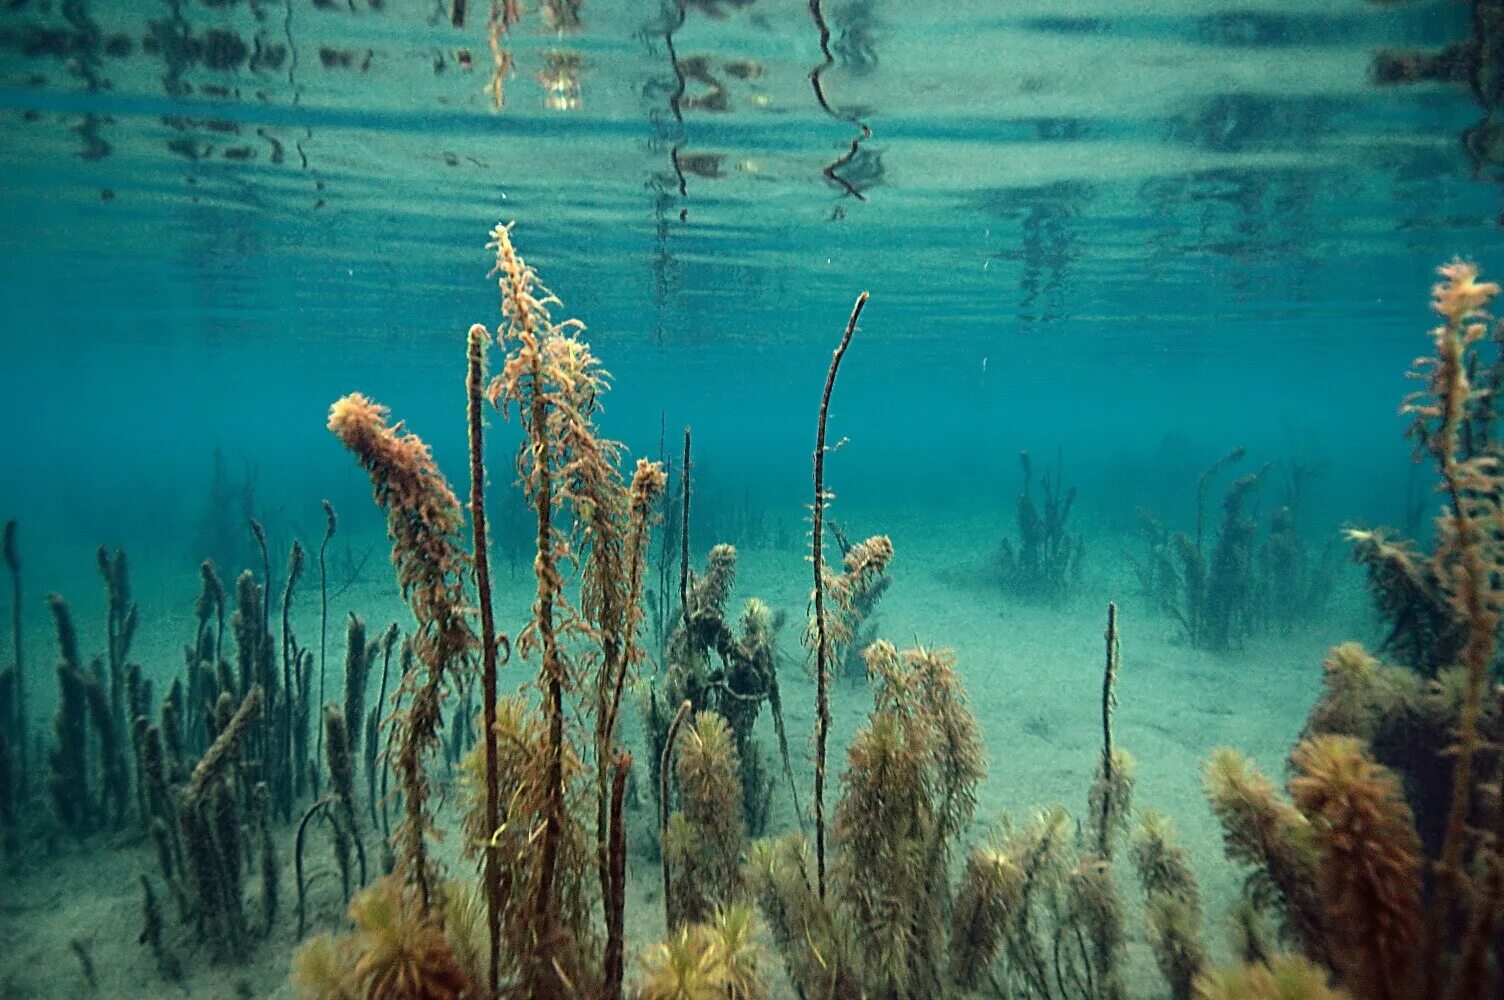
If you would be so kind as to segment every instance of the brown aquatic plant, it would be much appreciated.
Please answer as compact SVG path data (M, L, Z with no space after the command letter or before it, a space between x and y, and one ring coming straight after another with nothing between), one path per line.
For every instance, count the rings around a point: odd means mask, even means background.
M500 824L500 797L495 740L497 689L498 639L495 629L489 566L489 544L485 503L484 426L482 407L486 377L486 354L492 339L484 325L474 324L467 333L466 411L469 453L471 526L473 542L472 551L479 610L482 665L482 735L485 771L484 826L493 832ZM488 848L483 859L483 873L488 949L486 982L492 994L498 991L501 920L501 874L495 851Z
M559 854L567 823L565 775L567 697L582 689L593 668L596 767L597 869L605 907L623 898L612 876L609 846L612 837L608 767L614 755L615 730L627 674L641 656L636 644L648 528L654 501L665 481L655 463L639 463L629 489L619 470L621 445L601 436L594 422L610 378L580 336L584 325L575 319L555 321L550 310L560 303L515 250L509 225L492 230L503 320L497 339L507 354L500 372L487 386L486 397L505 417L516 416L525 436L515 461L520 484L536 516L535 598L532 618L518 636L517 650L538 660L548 764L538 843L539 874L534 905L542 941L568 936L556 923ZM564 594L564 570L577 566L581 591L576 608ZM607 928L618 928L621 921L607 912ZM586 641L572 645L565 640L572 635Z
M385 877L355 897L348 909L356 930L351 935L319 935L300 947L293 957L293 982L306 1000L459 1000L473 995L474 986L461 966L437 918L408 893L399 875Z
M1493 541L1504 522L1498 499L1501 486L1497 460L1492 454L1465 455L1461 438L1472 394L1468 365L1475 345L1487 334L1486 306L1500 291L1498 284L1479 281L1475 265L1457 260L1439 269L1442 280L1432 288L1432 307L1444 321L1431 332L1436 354L1418 359L1410 376L1425 383L1425 388L1408 397L1402 411L1414 416L1410 434L1435 460L1447 506L1437 520L1438 544L1434 565L1443 590L1467 628L1459 654L1467 677L1456 737L1452 796L1441 850L1433 869L1436 881L1421 960L1422 989L1434 994L1442 974L1442 957L1453 901L1465 893L1469 877L1464 866L1468 821L1475 792L1473 766L1481 741L1478 724L1490 664L1497 645L1501 598L1493 583L1504 570L1504 550Z
M398 872L416 887L424 908L430 904L435 875L426 840L432 825L427 809L429 784L424 761L438 748L444 696L451 676L466 671L479 645L470 620L466 583L472 563L460 544L462 521L460 504L432 458L431 450L418 436L387 422L388 409L355 392L332 405L327 425L370 475L377 504L385 510L399 586L418 623L411 640L416 667L403 677L397 695L406 700L405 709L393 717L394 767L402 784L405 816L396 832Z
M1278 897L1287 934L1313 961L1327 962L1325 930L1321 903L1316 888L1320 859L1309 822L1244 755L1225 747L1214 751L1204 769L1204 787L1213 812L1223 828L1225 853L1231 860L1247 865L1254 871L1261 897Z
M1394 775L1372 761L1360 742L1350 737L1322 736L1301 743L1291 756L1297 772L1289 784L1294 802L1311 823L1315 844L1321 855L1317 886L1324 908L1330 954L1346 986L1360 997L1393 1000L1409 996L1417 948L1421 935L1421 847L1410 810Z
M829 404L841 362L849 346L869 295L864 290L856 300L843 335L833 354L823 390L818 416L816 442L813 458L812 540L811 545L814 587L812 597L814 624L813 640L817 689L816 702L816 752L813 805L815 815L817 882L819 894L823 900L826 893L826 833L824 797L828 735L830 724L829 691L829 665L834 659L825 606L826 579L823 561L824 515L830 496L826 490L824 479Z

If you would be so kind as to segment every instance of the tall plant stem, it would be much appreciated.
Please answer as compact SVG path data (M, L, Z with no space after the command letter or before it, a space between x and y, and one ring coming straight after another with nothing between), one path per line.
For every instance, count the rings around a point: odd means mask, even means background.
M318 711L322 712L325 703L326 681L326 658L328 603L326 555L328 546L337 528L337 517L333 506L329 500L323 499L322 504L326 517L326 530L319 549L320 597L319 693ZM323 761L323 726L317 726L315 766L313 772L315 784L312 793L317 797L317 775L321 773Z
M606 907L606 922L607 936L604 959L605 985L604 995L607 1000L621 1000L624 971L624 950L625 868L626 844L623 807L627 781L633 759L630 752L622 750L616 754L610 792L610 809L608 854L610 895Z
M610 629L603 630L601 677L596 715L597 827L598 864L605 920L608 930L607 975L607 997L619 996L621 988L621 915L612 911L624 900L624 860L618 865L617 847L625 844L624 816L620 806L620 790L612 786L608 803L606 760L615 760L617 769L612 780L618 784L626 779L623 768L630 765L630 754L615 752L615 741L621 703L629 670L637 658L636 635L647 559L653 508L666 481L659 465L640 462L632 481L627 515L625 601L620 618L620 635L613 635ZM619 940L609 941L614 919ZM611 953L613 942L618 951Z
M540 851L539 879L534 903L540 941L551 941L555 916L552 903L559 845L563 833L565 793L563 771L565 666L556 640L555 605L561 584L555 561L556 548L552 523L555 489L549 462L553 449L549 440L549 396L540 352L535 350L529 376L532 386L528 427L535 459L534 474L537 478L534 500L537 517L536 554L537 597L534 617L540 647L544 713L547 722L546 793Z
M668 729L660 761L659 781L660 785L660 849L666 931L670 933L674 930L674 914L672 902L671 869L668 846L668 839L670 811L671 770L674 747L679 730L692 708L692 702L686 698L680 705Z
M1103 735L1103 794L1106 800L1103 805L1101 826L1098 832L1098 855L1105 859L1110 859L1111 851L1110 831L1112 811L1111 798L1114 785L1114 758L1112 724L1113 712L1116 705L1115 685L1119 666L1120 646L1117 619L1117 607L1115 603L1109 602L1107 612L1107 626L1104 638L1106 646L1104 673L1101 702L1101 716Z
M683 453L681 469L682 491L680 580L679 588L681 603L679 608L687 629L689 625L689 610L687 604L689 569L691 489L691 427L685 426Z
M18 522L10 520L5 523L3 534L3 555L11 577L12 593L12 627L14 652L15 686L14 702L16 715L14 730L17 741L17 764L18 768L17 801L24 802L28 797L28 785L29 779L26 699L24 682L26 674L23 658L21 570L16 538Z
M477 324L471 327L468 337L466 390L470 472L470 502L473 539L473 558L481 623L483 708L483 733L485 764L485 827L494 833L500 825L497 746L495 737L497 690L497 650L489 574L487 524L484 501L485 486L483 405L485 378L485 354L491 338L485 326ZM496 846L486 847L483 875L487 909L488 957L488 983L491 997L498 994L501 908L501 875Z
M1496 649L1499 615L1489 604L1490 573L1482 552L1483 535L1475 516L1466 463L1459 460L1458 430L1465 420L1465 402L1471 393L1466 364L1466 342L1461 318L1451 317L1437 335L1437 380L1443 387L1437 394L1441 421L1431 444L1451 509L1450 551L1439 550L1456 562L1453 604L1467 623L1467 636L1460 658L1466 677L1455 742L1451 797L1442 848L1434 866L1435 882L1421 967L1423 996L1439 996L1446 939L1453 922L1452 903L1469 888L1465 857L1473 790L1473 770L1481 740L1479 722L1488 669Z
M828 408L840 365L852 339L861 313L868 299L868 293L864 290L856 300L842 338L834 353L824 386L819 412L813 474L814 497L812 512L812 555L814 586L813 597L816 633L815 653L817 689L816 718L816 766L814 782L814 807L816 831L817 877L819 896L823 900L826 894L826 840L824 804L828 734L830 723L828 666L829 644L824 605L823 516L827 497L824 484L824 462L826 451Z

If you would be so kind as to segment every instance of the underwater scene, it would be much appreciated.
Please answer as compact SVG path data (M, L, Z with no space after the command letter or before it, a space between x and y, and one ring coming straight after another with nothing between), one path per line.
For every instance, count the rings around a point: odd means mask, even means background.
M0 996L350 1000L963 1000L1482 1000L1504 996L1504 333L1495 319L1504 264L1504 3L1496 0L380 0L0 0L0 419L12 452L0 469Z

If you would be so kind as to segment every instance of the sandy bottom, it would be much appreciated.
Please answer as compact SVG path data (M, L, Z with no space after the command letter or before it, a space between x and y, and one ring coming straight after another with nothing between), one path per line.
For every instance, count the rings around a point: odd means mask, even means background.
M1191 649L1178 640L1174 625L1140 600L1119 539L1093 540L1091 565L1081 593L1058 610L1009 602L988 581L974 539L995 536L994 526L962 519L895 529L894 583L880 609L880 633L902 647L916 643L954 648L988 745L990 765L970 839L984 839L1004 812L1020 817L1058 801L1080 816L1100 745L1099 704L1106 602L1118 599L1123 636L1116 738L1139 762L1136 806L1152 806L1175 819L1203 887L1207 942L1218 957L1225 953L1224 914L1238 892L1243 875L1223 860L1218 829L1201 795L1199 765L1216 745L1236 745L1277 778L1319 686L1321 660L1328 645L1372 631L1358 580L1345 578L1329 615L1293 637L1264 637L1221 657ZM283 908L272 936L256 944L248 964L216 967L168 913L168 937L187 972L181 983L165 983L138 937L142 928L140 872L157 873L144 836L132 830L78 844L62 840L19 859L0 884L0 996L12 998L94 996L71 941L91 958L98 995L128 997L292 997L286 978L294 937L291 830L283 831ZM808 592L808 564L798 551L754 550L742 552L735 603L755 594L790 616L782 635L784 701L802 798L808 798L814 689L798 639ZM181 645L192 634L193 567L133 551L136 596L144 617L134 654L163 691L181 662ZM628 921L629 949L641 950L663 932L658 863L645 843L655 821L644 807L628 816L633 830ZM381 561L374 558L364 578L331 606L330 686L342 657L344 613L357 609L375 631L391 620L407 621ZM339 927L343 911L325 834L311 841L310 930ZM1120 872L1130 913L1130 992L1135 996L1164 996L1139 928L1142 896L1130 872ZM41 666L57 654L38 600L29 595L29 668L37 712L50 714L55 681ZM86 652L100 646L100 589L89 549L79 547L79 571L68 583ZM834 689L834 747L843 747L871 706L863 686L847 680ZM530 576L503 566L498 575L498 622L515 630L529 606ZM317 584L305 589L296 623L304 642L317 642ZM797 825L782 782L775 791L772 833ZM440 850L453 874L468 873L452 835ZM445 794L439 825L453 824L456 796ZM513 664L504 687L523 683L525 667ZM641 746L634 717L623 735L629 747ZM766 716L760 724L768 749L776 746Z

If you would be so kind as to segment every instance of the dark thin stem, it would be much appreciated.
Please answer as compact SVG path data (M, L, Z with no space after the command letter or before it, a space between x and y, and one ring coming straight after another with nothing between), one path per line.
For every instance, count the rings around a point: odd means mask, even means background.
M470 459L470 499L473 539L473 559L481 621L485 790L484 816L485 828L494 834L500 824L497 747L495 738L497 687L497 652L489 571L487 524L484 500L485 475L482 407L485 381L485 350L491 339L485 327L477 324L470 329L468 341L467 412ZM488 982L491 995L497 995L499 983L501 896L501 872L496 847L487 846L483 874L487 908L487 927L489 947Z
M15 677L14 681L15 727L17 746L17 764L19 773L17 784L18 802L25 802L28 797L29 773L25 681L26 674L23 657L21 568L16 539L18 522L11 520L6 522L3 533L3 555L11 577L12 593L12 621Z
M1112 810L1111 801L1114 777L1112 718L1116 700L1114 688L1118 672L1120 649L1117 619L1117 607L1115 603L1109 602L1107 614L1107 627L1105 635L1106 651L1101 706L1101 716L1103 735L1103 792L1104 800L1098 837L1098 855L1105 859L1111 859L1110 831Z
M668 844L670 805L671 765L677 734L692 707L691 701L687 699L681 703L668 730L660 761L660 849L666 931L670 932L674 930L670 864Z
M829 645L824 604L823 525L827 497L824 482L824 462L826 451L828 410L839 367L855 331L861 313L868 299L868 292L863 291L856 300L843 336L833 355L825 383L818 418L817 439L814 453L812 555L814 585L813 598L816 630L817 732L816 768L814 786L814 807L816 831L817 881L820 898L824 900L826 892L826 876L824 794L828 733L830 724L828 659Z
M326 658L328 603L326 556L328 545L336 530L337 521L333 505L326 498L322 502L326 517L326 530L319 550L320 594L321 603L319 661L319 712L324 708L326 687ZM318 726L315 764L312 774L319 775L323 762L323 726ZM313 794L318 795L316 786Z
M297 909L298 921L297 938L301 939L305 931L306 920L305 911L305 886L303 853L306 831L309 822L317 812L330 806L336 801L338 796L331 794L319 799L309 806L299 823L295 839L295 873L297 893Z
M691 503L691 428L686 426L684 434L683 458L681 468L682 500L681 525L680 580L680 612L687 626L689 619L689 611L687 602L690 552L690 542L689 531Z
M394 621L389 627L384 643L383 669L377 704L373 711L377 723L368 735L372 742L370 753L374 769L379 768L383 781L382 798L385 794L385 779L387 767L387 755L374 749L375 738L381 727L386 698L391 655L397 640L398 624ZM377 796L372 794L370 804L373 829L377 824ZM373 794L376 787L376 779L374 773L369 777ZM385 814L385 804L383 800L381 813Z
M605 986L604 997L608 1000L621 1000L624 969L624 929L626 840L623 813L623 806L627 781L633 758L629 751L620 750L615 757L610 799L609 845L608 849L611 895L606 908L607 939L604 958Z

